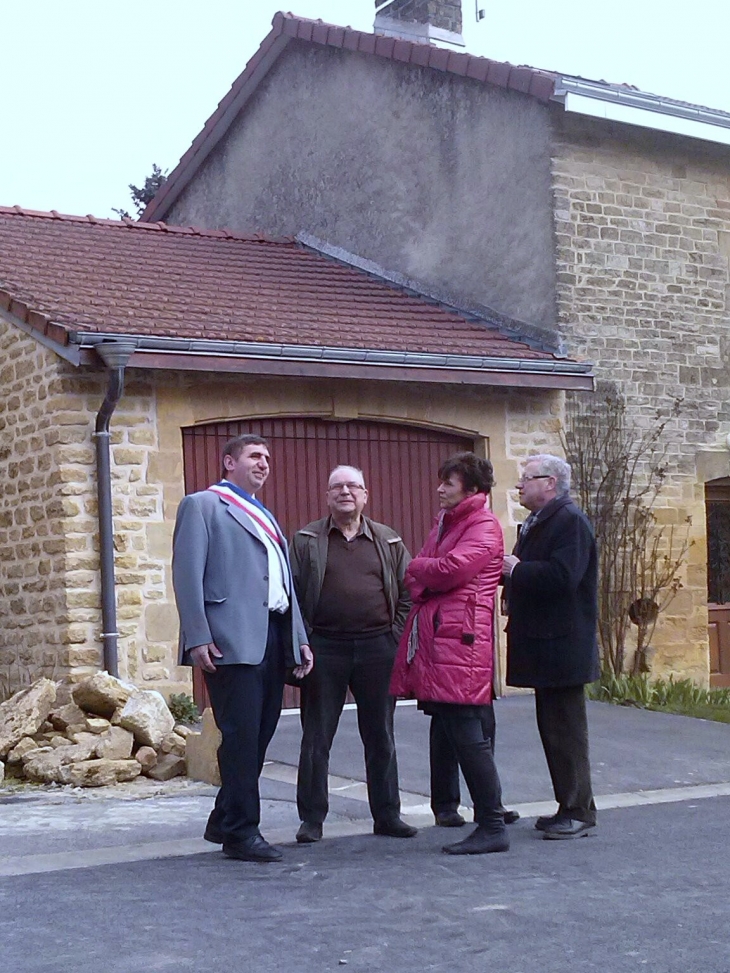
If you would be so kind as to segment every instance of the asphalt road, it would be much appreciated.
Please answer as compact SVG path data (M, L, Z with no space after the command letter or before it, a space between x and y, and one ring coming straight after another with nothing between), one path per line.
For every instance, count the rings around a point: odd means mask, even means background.
M160 791L128 788L123 795L42 789L0 794L0 973L129 973L166 970L322 973L329 970L467 973L534 973L649 970L664 973L729 973L728 901L730 897L730 726L591 703L589 709L595 786L600 812L595 835L572 842L544 842L529 816L551 807L549 783L534 723L533 702L528 696L497 701L498 761L508 804L521 808L523 818L509 829L512 845L506 854L457 859L440 853L441 844L465 834L432 827L427 805L427 719L410 706L398 709L397 732L404 805L421 830L414 840L374 837L362 786L362 757L353 711L344 713L330 766L337 783L322 843L297 847L293 778L299 736L297 716L284 716L269 754L262 831L283 846L284 861L270 866L230 861L199 838L215 789L181 782Z

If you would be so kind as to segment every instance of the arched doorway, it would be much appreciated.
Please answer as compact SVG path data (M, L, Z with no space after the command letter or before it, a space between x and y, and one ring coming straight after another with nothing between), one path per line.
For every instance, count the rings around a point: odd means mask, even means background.
M706 482L705 488L708 564L708 605L710 660L710 686L715 687L730 687L730 476Z
M310 418L266 418L217 423L182 429L186 494L201 490L220 479L220 456L226 440L243 433L258 433L268 440L272 457L272 475L258 496L276 515L287 537L306 523L325 515L325 491L328 474L335 465L342 463L362 468L369 490L368 515L397 529L413 554L422 546L437 508L435 492L437 467L452 453L475 448L473 439L450 433L393 423L361 420L330 420ZM194 694L199 705L205 703L204 685L196 668L194 672ZM297 705L297 691L286 689L285 706Z

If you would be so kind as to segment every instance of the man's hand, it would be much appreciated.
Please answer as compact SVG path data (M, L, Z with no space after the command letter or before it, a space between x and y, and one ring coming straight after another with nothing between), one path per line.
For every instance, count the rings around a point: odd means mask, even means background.
M503 558L503 567L502 572L503 576L509 577L517 564L520 563L520 559L514 555L505 555Z
M216 667L213 658L222 658L222 653L213 642L194 647L190 651L190 656L193 664L209 672L216 672Z
M314 665L314 657L309 645L304 644L300 646L300 651L302 659L302 663L293 669L293 674L296 679L303 679L312 669Z

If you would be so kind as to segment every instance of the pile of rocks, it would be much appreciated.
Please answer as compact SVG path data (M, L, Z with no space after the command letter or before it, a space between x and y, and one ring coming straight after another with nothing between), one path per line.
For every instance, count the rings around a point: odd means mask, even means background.
M95 787L132 780L142 774L161 782L186 773L185 754L188 727L176 723L162 695L155 691L141 689L101 671L74 685L41 679L0 705L0 782L5 775L41 783L55 783L86 787Z

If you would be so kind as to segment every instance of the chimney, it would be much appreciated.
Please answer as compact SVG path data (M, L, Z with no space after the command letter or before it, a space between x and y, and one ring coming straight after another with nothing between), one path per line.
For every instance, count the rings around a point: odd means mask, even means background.
M462 33L462 17L461 0L375 0L375 16L374 29L376 33L422 43L438 43L461 47L465 46Z

